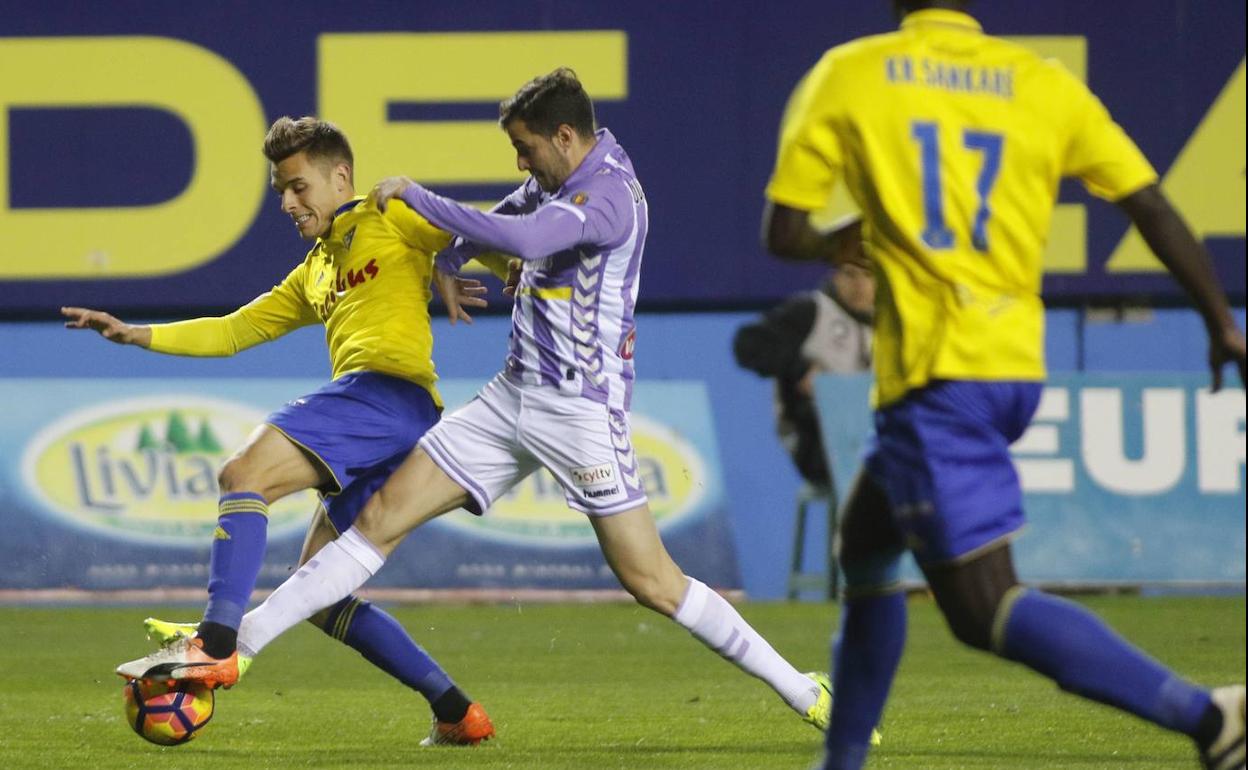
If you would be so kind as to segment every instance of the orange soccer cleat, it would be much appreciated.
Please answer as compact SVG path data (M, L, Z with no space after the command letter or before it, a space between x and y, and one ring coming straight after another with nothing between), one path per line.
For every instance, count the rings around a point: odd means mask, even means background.
M495 734L494 727L482 706L478 702L471 703L465 716L457 723L440 722L435 718L428 736L420 742L420 746L451 745L477 745L484 740L492 738Z
M222 659L214 658L204 653L202 639L183 637L142 658L125 663L117 667L116 673L124 678L151 681L179 680L197 682L209 687L231 686L237 682L239 677L239 657L237 651Z

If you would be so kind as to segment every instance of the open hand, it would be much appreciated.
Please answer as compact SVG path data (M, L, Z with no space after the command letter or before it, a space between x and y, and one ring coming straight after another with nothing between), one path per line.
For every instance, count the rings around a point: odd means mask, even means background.
M448 316L452 325L461 319L471 324L473 320L465 307L486 307L488 303L483 295L489 290L479 280L457 276L434 269L434 282L447 308Z
M383 179L370 191L369 198L378 210L384 212L389 199L400 197L404 190L415 184L410 178L403 176L395 176Z
M106 339L119 344L129 344L149 347L151 336L150 327L127 324L106 312L76 307L61 307L61 314L69 319L64 325L71 329L93 329Z

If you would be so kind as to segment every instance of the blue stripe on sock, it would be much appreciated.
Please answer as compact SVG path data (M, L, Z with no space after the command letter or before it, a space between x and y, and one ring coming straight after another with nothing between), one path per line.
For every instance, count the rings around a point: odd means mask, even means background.
M251 500L258 501L267 507L267 503L262 495L252 492L233 492L220 495L219 500L219 504L242 500Z
M350 596L332 608L323 630L356 650L372 663L404 684L419 691L431 704L455 685L448 675L422 647L416 643L399 622L383 610L369 602Z

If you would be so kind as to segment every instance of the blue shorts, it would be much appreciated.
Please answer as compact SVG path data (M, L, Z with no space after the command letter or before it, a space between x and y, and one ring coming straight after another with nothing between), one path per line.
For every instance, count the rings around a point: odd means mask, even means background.
M327 498L326 509L336 529L341 532L349 528L368 497L379 488L411 451L421 436L439 420L441 411L427 389L411 381L372 372L355 372L340 377L312 393L292 401L268 416L266 423L274 427L307 452L330 473L332 480L320 490Z
M1023 434L1037 407L1043 384L1035 382L936 381L875 413L876 434L866 454L866 472L886 491L893 517L920 564L954 563L1015 532L1023 525L1022 493L1008 447Z

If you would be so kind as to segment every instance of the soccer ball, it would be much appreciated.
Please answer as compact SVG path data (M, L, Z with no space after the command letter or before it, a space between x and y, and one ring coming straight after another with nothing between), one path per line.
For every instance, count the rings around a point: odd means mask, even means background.
M124 711L128 723L137 734L150 742L162 745L178 745L193 739L210 720L214 711L214 691L196 682L128 680L123 687Z

